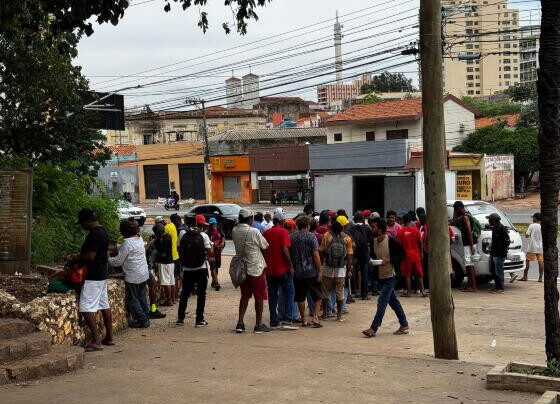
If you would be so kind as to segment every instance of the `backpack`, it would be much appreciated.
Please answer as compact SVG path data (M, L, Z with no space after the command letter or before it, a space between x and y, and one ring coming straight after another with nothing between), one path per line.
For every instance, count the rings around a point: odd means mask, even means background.
M473 243L476 243L481 234L482 229L482 225L481 224L470 212L465 212L466 216L470 219L471 228L473 236Z
M198 268L204 265L206 258L206 250L204 244L204 240L202 236L198 231L188 227L185 234L181 239L179 251L181 265L188 268Z
M238 287L246 281L247 277L247 267L248 265L245 257L244 259L245 247L242 252L234 256L231 261L229 271L231 280L234 288ZM245 239L243 245L245 246L249 232L248 230L245 235Z
M355 249L354 256L358 259L367 259L369 256L368 240L364 230L362 226L358 225L352 225L348 230L355 244Z
M341 268L345 266L345 261L347 253L346 246L343 237L343 233L337 235L332 234L331 240L327 248L325 256L325 264L330 267L335 268Z

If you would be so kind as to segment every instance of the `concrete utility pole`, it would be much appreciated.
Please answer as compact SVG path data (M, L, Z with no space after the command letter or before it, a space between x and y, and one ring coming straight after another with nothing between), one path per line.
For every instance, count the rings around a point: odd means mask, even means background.
M443 96L441 4L440 0L421 0L420 5L420 49L422 80L423 142L424 176L426 191L426 200L427 220L429 231L429 255L430 305L435 357L443 359L458 359L458 352L454 320L454 305L448 268L450 254L446 202L445 169L446 150L445 146Z
M208 203L212 203L211 180L210 156L209 151L209 146L207 130L207 124L205 104L205 100L192 98L187 98L185 102L189 105L193 105L198 106L200 103L202 116L203 121L202 128L200 128L204 144L204 161L205 169L207 176L206 198Z

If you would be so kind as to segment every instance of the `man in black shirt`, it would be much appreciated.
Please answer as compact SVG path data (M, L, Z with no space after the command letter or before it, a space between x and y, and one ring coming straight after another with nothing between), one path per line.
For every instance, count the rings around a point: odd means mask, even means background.
M78 214L78 224L85 230L89 232L81 248L80 254L67 257L70 265L87 266L85 280L80 293L79 310L92 334L92 342L86 346L86 352L102 350L101 344L108 345L114 345L112 334L112 315L109 305L107 290L108 266L108 248L109 240L107 232L99 223L93 211L89 209L82 209ZM106 332L105 338L101 341L101 335L97 326L95 316L98 310L101 310Z
M501 218L497 213L493 213L487 217L487 218L492 229L492 242L490 256L490 272L494 278L495 288L490 292L495 293L504 293L504 262L507 256L508 247L510 243L510 239L507 228L501 223Z
M160 285L163 289L166 296L166 303L160 306L172 306L174 302L173 287L175 285L174 268L175 267L172 254L172 239L170 235L165 232L164 227L160 222L153 227L153 231L156 238L153 242L153 244L156 250L156 260L155 260L158 270L158 276Z

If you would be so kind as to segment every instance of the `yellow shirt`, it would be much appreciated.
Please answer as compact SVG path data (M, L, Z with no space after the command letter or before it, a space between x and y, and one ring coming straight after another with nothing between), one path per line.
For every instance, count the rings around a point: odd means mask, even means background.
M164 228L166 233L169 234L172 240L172 257L174 261L178 260L179 258L179 254L177 248L177 244L178 236L176 227L173 223L169 222L171 223L166 224Z
M323 269L323 276L328 277L345 277L346 273L346 263L340 268L333 268L323 264L322 271ZM327 250L329 245L332 239L332 234L329 230L328 232L324 234L319 250L323 255ZM341 236L346 246L347 255L353 255L353 243L351 237L345 233L341 233Z

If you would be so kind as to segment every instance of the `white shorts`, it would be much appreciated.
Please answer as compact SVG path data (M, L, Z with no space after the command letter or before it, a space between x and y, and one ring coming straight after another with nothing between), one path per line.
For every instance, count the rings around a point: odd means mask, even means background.
M108 309L110 308L107 290L107 280L98 281L90 280L85 280L81 290L79 302L79 312L92 312L94 313L100 310Z
M159 284L163 286L175 285L174 269L175 263L167 264L158 263L157 266L158 268Z

